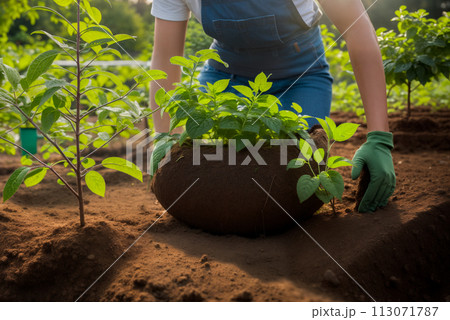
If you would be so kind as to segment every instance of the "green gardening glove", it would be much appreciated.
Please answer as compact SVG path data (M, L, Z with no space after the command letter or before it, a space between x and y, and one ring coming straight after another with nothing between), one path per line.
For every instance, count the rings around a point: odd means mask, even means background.
M379 131L372 131L367 134L367 140L356 152L353 158L353 166L351 176L353 180L357 179L360 175L364 164L367 165L370 175L370 182L358 208L358 212L373 212L379 207L387 206L388 198L392 195L395 189L396 179L391 152L393 148L393 134L389 132Z

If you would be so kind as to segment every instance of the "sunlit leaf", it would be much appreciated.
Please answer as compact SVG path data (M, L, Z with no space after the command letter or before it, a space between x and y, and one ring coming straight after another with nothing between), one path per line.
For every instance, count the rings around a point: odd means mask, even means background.
M95 171L90 171L86 174L85 178L86 184L88 187L93 193L103 197L105 196L106 184L104 179L101 174Z
M36 185L40 183L45 177L48 170L48 168L37 168L28 173L25 179L24 183L26 186L27 187L31 187Z
M125 159L117 157L110 157L108 158L107 158L102 161L102 165L107 168L116 170L122 172L131 176L142 182L143 180L143 176L141 170L133 163Z

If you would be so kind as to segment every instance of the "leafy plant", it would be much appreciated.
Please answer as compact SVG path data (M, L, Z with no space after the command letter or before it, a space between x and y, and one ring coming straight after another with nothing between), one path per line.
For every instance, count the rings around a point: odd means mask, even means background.
M359 125L351 123L343 123L337 126L331 118L327 117L324 119L317 118L317 119L327 135L327 151L320 147L314 150L313 146L306 140L301 138L299 141L299 148L303 157L290 160L287 166L287 170L301 168L306 164L310 168L312 175L302 175L299 179L297 185L297 192L300 202L304 202L314 194L325 204L330 202L335 213L335 198L342 200L342 196L344 189L344 181L341 174L333 169L346 166L352 166L352 161L340 156L330 156L332 147L335 142L340 142L345 141L352 137L356 131ZM312 159L317 163L317 171L311 166Z
M411 93L417 88L430 82L433 78L437 80L440 74L444 75L448 80L450 72L450 62L448 59L450 52L450 37L449 18L446 12L438 20L426 18L428 14L425 10L421 9L415 12L407 12L406 6L402 6L395 12L396 17L391 20L397 21L398 33L392 30L387 31L386 27L377 30L380 46L384 61L384 68L387 82L392 88L398 85L406 85L407 89L407 118L411 113ZM420 82L416 86L415 82Z
M334 169L345 166L351 166L352 162L344 157L336 156L329 156L334 143L344 141L353 136L359 125L350 123L343 123L338 126L328 117L324 119L317 118L328 137L327 149L319 148L315 151L313 145L309 143L310 137L307 132L308 126L306 120L309 116L300 114L302 110L298 104L294 103L293 107L299 114L279 109L280 103L276 97L265 93L269 90L272 84L264 73L260 73L253 81L249 81L249 86L233 86L234 93L228 91L229 80L220 80L213 84L200 85L196 79L196 70L201 62L211 59L221 62L220 58L213 50L202 50L189 58L173 57L170 62L182 66L187 82L177 84L175 89L166 93L161 89L155 94L155 100L162 110L168 112L171 117L169 132L178 127L186 128L182 134L161 133L156 139L156 143L151 158L151 176L155 174L159 164L175 143L182 145L191 143L191 140L207 138L222 141L225 146L232 139L236 139L236 151L242 150L245 146L242 140L247 138L253 144L262 139L267 142L271 139L292 139L300 141L298 145L304 158L291 159L286 169L295 169L307 164L313 175L304 175L298 180L297 191L301 203L314 194L325 203L332 201L334 210L334 197L341 199L344 188L343 177ZM325 160L325 165L319 166L316 171L312 166L312 158L319 164Z
M175 143L183 144L195 139L221 139L225 145L231 139L236 139L236 150L240 152L245 146L243 140L247 139L254 144L261 139L295 139L300 136L308 138L306 116L297 115L293 112L279 109L280 102L275 96L265 93L271 88L272 84L264 73L260 73L254 80L249 82L249 86L233 86L234 92L225 92L229 85L229 79L220 80L213 84L200 85L196 77L196 69L209 58L223 63L215 51L207 49L198 52L188 58L176 56L171 59L172 64L181 65L186 81L178 84L174 89L166 93L161 89L155 93L155 100L162 110L168 112L171 117L169 132L179 127L185 128L182 134L175 134L163 133L157 139L151 159L150 168L152 177L156 171L159 163ZM294 102L293 107L299 114L302 110L300 106Z
M85 226L83 192L83 180L92 192L101 196L105 195L105 181L96 169L103 167L120 171L142 181L142 172L133 164L124 159L113 157L105 158L99 164L92 157L98 149L107 146L112 139L133 127L136 122L148 116L152 112L145 113L132 97L132 93L137 86L148 81L166 78L166 74L156 69L135 77L135 83L129 88L114 74L91 67L92 62L105 55L111 54L120 57L120 53L110 46L121 41L134 38L123 34L113 35L107 27L100 25L101 15L99 10L91 6L87 0L76 1L77 22L72 23L58 11L48 7L35 7L35 10L49 11L70 30L70 38L64 38L40 31L56 44L57 49L40 53L30 64L25 74L21 75L16 69L0 61L0 69L9 84L4 88L0 88L0 107L20 115L21 121L18 125L32 125L47 141L42 159L24 149L7 135L0 135L0 140L23 150L30 156L22 158L23 167L18 168L9 178L3 190L3 202L11 198L23 182L28 188L36 185L42 181L49 170L58 178L58 183L64 185L78 199L79 207L80 225ZM55 59L60 56L75 61L76 67L71 70L52 65ZM58 5L67 7L73 5L72 1L54 0ZM57 153L60 158L52 162L46 162L52 153ZM48 71L52 68L57 69L62 77L58 78ZM66 177L60 169L62 165L70 170ZM108 83L114 83L115 91ZM84 11L84 21L80 19Z

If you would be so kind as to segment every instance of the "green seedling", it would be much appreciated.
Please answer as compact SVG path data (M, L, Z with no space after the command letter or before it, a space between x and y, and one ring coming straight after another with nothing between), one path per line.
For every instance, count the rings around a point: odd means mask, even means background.
M330 202L334 213L336 212L335 205L335 198L342 200L344 188L344 181L341 174L333 169L352 165L352 161L340 156L330 156L332 148L335 142L340 142L345 141L352 137L356 131L359 125L351 123L343 123L337 126L331 118L327 117L325 119L317 119L327 135L327 149L319 148L314 150L314 146L304 139L299 140L299 148L303 157L290 160L287 166L287 170L300 168L307 164L310 169L311 175L305 174L300 177L297 184L297 192L300 202L305 201L314 195L326 204ZM312 159L317 165L317 169L313 168L313 164Z
M165 73L157 70L149 71L135 78L135 83L129 88L115 74L100 70L90 64L104 55L122 56L111 46L122 41L132 39L130 35L114 34L105 26L101 25L101 13L86 0L76 2L55 0L59 6L72 7L77 13L77 21L73 23L56 10L48 7L36 7L32 9L51 12L54 18L66 26L69 34L68 38L52 35L44 31L37 32L46 36L54 42L56 49L40 53L30 64L26 73L22 75L15 69L0 61L0 72L7 81L6 85L0 88L0 110L6 110L21 120L18 125L0 133L0 140L16 147L27 153L28 157L22 157L22 166L13 172L3 189L3 201L10 199L17 191L23 182L27 188L40 183L49 171L55 175L58 183L65 186L78 199L80 226L85 226L83 182L93 193L104 197L106 188L105 181L98 169L102 167L117 170L142 181L142 172L133 164L124 159L116 157L105 158L98 162L91 157L101 148L106 147L113 138L126 132L138 121L148 116L152 112L144 112L132 97L133 90L140 84L166 77ZM41 150L42 158L30 153L15 142L9 133L20 126L32 126L48 141ZM76 66L72 68L63 68L53 63L58 58L73 60ZM50 156L56 152L59 159L49 162ZM113 83L115 90L104 84ZM63 165L69 172L60 170Z

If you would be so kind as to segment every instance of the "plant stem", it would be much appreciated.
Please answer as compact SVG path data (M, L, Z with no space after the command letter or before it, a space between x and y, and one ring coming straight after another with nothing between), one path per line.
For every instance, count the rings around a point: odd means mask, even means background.
M77 160L75 173L77 182L80 222L81 227L85 226L84 207L83 197L82 182L81 156L80 145L80 124L81 120L80 116L81 112L81 103L80 105L81 95L80 91L81 87L81 75L80 52L80 1L82 0L77 0L77 30L76 49L77 57L76 55L77 73L77 81L76 104L75 138L76 150L76 158Z
M331 204L334 216L336 214L335 203L335 199L337 198L333 197L331 201Z
M409 80L407 83L408 89L407 94L407 121L410 117L411 113L411 84L412 84Z

